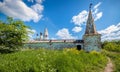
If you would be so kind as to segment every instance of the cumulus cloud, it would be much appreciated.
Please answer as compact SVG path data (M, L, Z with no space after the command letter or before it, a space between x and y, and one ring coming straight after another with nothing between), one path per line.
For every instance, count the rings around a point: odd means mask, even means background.
M76 33L80 32L82 29L82 27L78 26L75 27L71 30L74 31Z
M74 25L76 26L77 25L78 26L85 25L85 24L87 20L89 11L85 10L84 10L79 13L79 14L72 17L72 23L76 24ZM92 10L93 16L95 21L96 21L102 17L103 13L98 11L100 10L98 8L101 4L101 2L100 2L94 6ZM80 29L79 32L81 31ZM74 28L73 27L73 29L74 29ZM74 32L75 32L75 31L74 30Z
M84 23L85 22L86 22L88 14L89 13L85 10L84 10L77 15L78 16L73 16L72 18L72 22L76 25L80 25Z
M103 13L98 11L100 10L98 8L101 4L101 2L100 2L94 6L93 11L94 20L96 21L102 17Z
M75 37L74 37L70 34L68 29L66 28L64 28L60 30L55 34L61 39L75 39Z
M94 9L97 9L101 4L101 2L100 2L94 6Z
M44 1L42 0L34 0L38 3L42 3Z
M43 6L39 4L34 4L36 5L32 5L31 7L34 11L38 13L42 13L42 12L44 8Z
M118 25L112 25L108 27L105 29L98 31L101 35L102 33L102 41L109 40L120 40L120 23L116 24Z
M42 17L42 12L44 8L43 7L40 3L39 5L37 4L33 5L32 7L28 7L22 0L5 0L2 2L0 2L0 12L1 12L8 16L12 17L16 19L20 19L24 21L29 21L33 20L34 22L38 22ZM33 0L29 0L31 1ZM39 8L41 9L38 9Z
M44 1L42 0L28 0L28 2L33 2L31 3L35 2L40 4Z
M100 13L96 13L94 21L95 20L96 21L102 17L102 12L98 12Z

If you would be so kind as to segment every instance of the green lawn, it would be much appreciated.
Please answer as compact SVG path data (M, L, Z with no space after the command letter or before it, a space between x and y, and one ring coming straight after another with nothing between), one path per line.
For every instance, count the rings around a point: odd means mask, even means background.
M104 68L106 65L107 61L107 57L103 54L95 52L94 51L90 53L87 53L83 51L79 51L74 48L74 49L55 50L39 49L41 50L32 50L22 51L14 53L8 54L0 54L0 72L103 72Z

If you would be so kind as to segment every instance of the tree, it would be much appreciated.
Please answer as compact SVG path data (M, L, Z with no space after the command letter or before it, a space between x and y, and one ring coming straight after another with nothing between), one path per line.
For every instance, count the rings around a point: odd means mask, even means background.
M13 20L13 18L9 17L8 17L6 21L7 22L0 21L0 44L1 48L0 46L1 50L2 48L6 48L10 50L17 50L23 45L23 41L24 43L27 39L28 41L28 33L27 28L29 28L29 27L25 25L23 21L17 20Z

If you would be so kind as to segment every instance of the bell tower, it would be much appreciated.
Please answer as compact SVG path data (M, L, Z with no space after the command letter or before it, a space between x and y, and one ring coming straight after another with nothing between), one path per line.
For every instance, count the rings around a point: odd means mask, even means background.
M96 27L94 23L94 20L92 16L92 11L91 10L92 2L89 7L89 12L86 26L85 34L83 35L84 45L84 50L88 52L93 51L100 51L101 47L101 34L100 34L96 31Z
M43 39L46 40L48 39L48 29L46 28L45 27Z

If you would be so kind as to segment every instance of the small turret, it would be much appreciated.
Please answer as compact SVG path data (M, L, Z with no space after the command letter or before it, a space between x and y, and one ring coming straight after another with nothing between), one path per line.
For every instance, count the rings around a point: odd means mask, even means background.
M36 36L36 40L39 40L39 36L37 32Z
M43 36L44 40L46 40L48 39L48 32L47 28L45 28L44 33L44 38Z
M40 31L40 40L42 40L43 39L43 35Z

